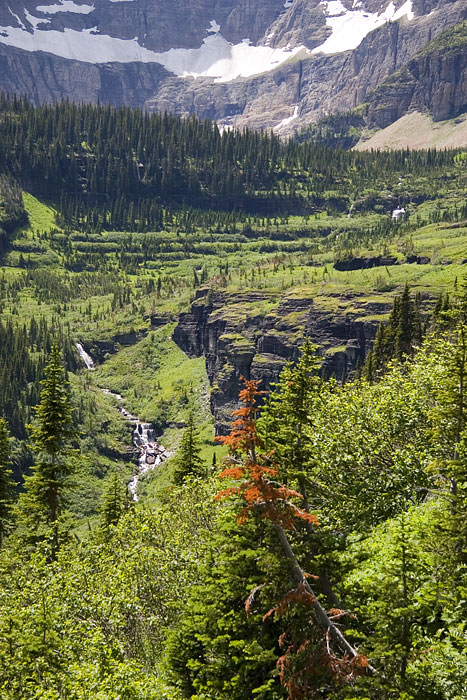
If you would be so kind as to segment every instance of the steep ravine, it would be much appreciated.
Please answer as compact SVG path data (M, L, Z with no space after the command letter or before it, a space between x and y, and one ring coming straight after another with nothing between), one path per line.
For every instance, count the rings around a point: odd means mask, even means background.
M327 376L333 375L341 379L362 362L375 336L379 321L375 319L361 319L365 315L387 314L391 305L383 302L353 301L354 312L345 312L346 299L340 299L335 312L322 309L310 296L293 291L279 299L273 293L256 290L232 293L224 292L211 292L207 289L200 289L190 311L181 314L172 338L190 357L205 355L207 372L211 387L211 409L215 419L216 431L221 434L229 430L232 410L236 408L238 393L241 388L241 376L262 380L262 388L267 389L276 381L285 362L298 359L300 345L308 338L319 346L319 353L324 357L323 370Z
M121 414L128 422L132 427L131 437L133 446L139 452L138 459L138 468L133 475L128 485L128 489L131 494L134 501L138 501L137 489L140 478L148 471L160 465L164 459L170 456L163 446L158 443L155 437L155 432L152 424L143 422L137 417L128 412L122 405L118 405L118 409ZM85 349L81 343L76 343L77 350L87 369L91 371L95 370L95 364L93 359ZM103 393L114 398L120 404L123 402L123 397L119 394L113 392L106 388L102 388Z

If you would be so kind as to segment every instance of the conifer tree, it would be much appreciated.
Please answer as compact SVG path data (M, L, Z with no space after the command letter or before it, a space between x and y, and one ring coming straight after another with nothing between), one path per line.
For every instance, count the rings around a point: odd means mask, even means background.
M274 546L263 522L250 520L240 526L235 520L235 514L229 509L221 509L210 537L210 555L201 562L178 623L170 632L167 647L168 666L184 697L201 697L209 699L245 700L249 698L283 698L276 668L279 651L277 641L281 629L271 617L263 622L262 617L273 600L268 590L261 586L269 575L281 580L287 577L286 567L281 568L279 559L266 548ZM244 606L248 594L255 588L261 592L247 616Z
M29 426L31 438L37 456L32 475L25 479L25 493L20 501L19 510L24 524L28 530L27 539L34 541L38 539L48 539L51 546L51 555L54 559L59 547L60 518L64 508L66 481L72 471L67 456L68 443L74 436L72 409L69 394L69 383L66 379L60 351L57 345L53 345L50 354L49 361L45 369L45 378L42 382L41 399L36 409L36 416L34 424Z
M13 494L14 482L12 478L12 472L10 468L9 449L9 435L6 422L4 418L0 418L0 547L2 546L3 540L10 524L11 507Z
M233 422L231 434L217 439L230 447L230 454L224 461L225 468L219 477L229 479L232 484L218 494L217 499L234 498L241 501L242 507L238 516L238 522L243 523L251 517L260 517L272 525L296 588L285 594L263 619L272 616L277 619L285 619L287 626L279 641L284 653L278 662L282 684L288 689L288 700L306 700L317 696L315 692L323 677L335 684L352 683L357 675L372 675L375 671L366 657L358 653L343 634L336 622L346 615L345 611L338 609L325 610L308 582L308 578L293 549L287 531L294 530L296 523L308 523L314 526L318 525L318 518L295 504L294 500L303 499L300 493L276 481L281 469L271 459L271 453L260 453L264 448L264 443L258 433L257 421L258 413L259 381L245 381L245 389L239 392L243 407L235 411L233 415L239 417ZM293 621L295 609L311 612L308 624L294 629ZM254 590L246 601L246 611L253 603L258 590Z
M363 376L370 381L376 381L385 370L391 359L402 361L413 354L415 348L422 343L422 327L419 310L419 303L415 304L411 297L409 288L406 284L402 295L395 297L392 310L387 323L381 322L377 332L372 350L367 355L363 370Z
M274 451L274 458L280 465L280 473L282 480L288 484L298 485L298 490L302 497L303 510L310 512L309 493L310 485L306 470L313 458L307 438L303 431L304 427L313 423L313 414L320 400L321 391L329 388L331 384L318 375L322 362L316 354L317 347L307 340L301 350L301 357L296 365L289 364L284 367L275 391L268 400L266 408L260 422L260 428L265 444L266 449ZM320 584L330 604L334 606L339 605L326 572L322 567L319 578ZM304 526L308 535L310 556L315 558L319 553L312 523L305 522Z
M206 475L206 466L200 456L201 449L197 430L195 424L195 416L192 410L188 417L187 425L181 440L176 459L176 465L174 473L174 483L179 485L183 483L187 475L200 476Z
M449 292L439 294L437 299L431 320L431 325L435 331L443 329L453 325L453 317L455 313L451 301Z
M406 284L398 306L398 312L397 325L395 329L394 337L395 343L394 354L397 359L402 360L404 356L412 354L414 335L414 314L413 303L411 299L408 285Z
M128 492L118 473L114 471L108 480L107 485L102 497L102 502L100 510L101 518L101 526L103 530L108 530L110 526L115 526L118 522L128 506L129 501L128 496Z
M451 355L447 367L447 376L445 384L439 387L437 404L433 411L436 421L435 436L440 439L440 426L442 426L442 436L445 443L444 460L438 462L443 478L449 480L453 514L463 511L460 521L464 520L460 530L467 533L465 526L465 516L467 509L467 436L466 432L467 426L467 325L459 322L456 332Z

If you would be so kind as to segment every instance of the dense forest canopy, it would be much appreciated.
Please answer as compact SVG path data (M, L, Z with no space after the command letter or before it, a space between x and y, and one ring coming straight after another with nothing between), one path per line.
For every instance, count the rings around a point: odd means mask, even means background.
M16 178L25 189L56 202L66 224L122 230L160 230L170 219L170 208L191 207L203 209L213 208L265 215L310 212L327 205L341 211L349 207L354 191L385 181L389 175L410 173L416 177L436 174L455 161L455 151L408 151L362 154L291 141L284 143L273 133L261 133L250 130L221 132L213 122L194 118L187 119L167 114L149 114L137 109L72 104L68 103L36 107L23 100L0 96L0 160L3 170Z

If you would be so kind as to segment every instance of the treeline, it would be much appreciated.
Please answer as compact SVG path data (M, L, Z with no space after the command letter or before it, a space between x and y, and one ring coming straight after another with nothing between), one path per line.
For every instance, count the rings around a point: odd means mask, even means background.
M165 210L188 208L246 212L267 216L312 212L320 208L341 212L349 208L354 192L380 183L383 188L396 174L427 175L435 179L442 170L453 166L455 153L431 150L360 154L309 143L281 142L275 134L246 130L220 133L216 125L209 121L163 114L149 114L137 109L68 104L33 106L25 100L0 96L0 161L3 172L15 177L22 187L35 194L55 202L60 211L60 225L90 230L105 228L135 231L157 230L166 225ZM433 196L426 187L421 196Z
M13 279L9 279L4 275L0 275L0 297L2 303L9 302L14 306L18 301L20 293L25 289L30 288L39 304L56 302L64 304L80 299L84 301L95 295L115 293L122 283L113 272L82 272L78 275L74 275L66 271L62 273L53 269L40 268L26 270Z
M62 193L59 206L59 212L57 216L57 224L65 229L84 230L99 232L104 229L110 230L134 232L159 231L164 228L164 210L160 203L150 198L133 200L122 194L111 199L107 204L97 205L91 205L83 199L66 195Z

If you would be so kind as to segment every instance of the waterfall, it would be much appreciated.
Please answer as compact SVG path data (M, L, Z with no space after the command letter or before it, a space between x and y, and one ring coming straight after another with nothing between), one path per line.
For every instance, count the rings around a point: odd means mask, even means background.
M94 370L95 368L95 364L92 358L85 350L81 343L76 343L76 347L80 356L88 370Z
M139 478L148 471L159 465L163 459L169 456L166 452L165 448L155 440L155 432L151 424L147 423L142 423L137 419L133 430L132 437L133 444L140 452L138 463L138 471L133 477L128 486L129 490L133 497L134 502L138 500L136 492Z

